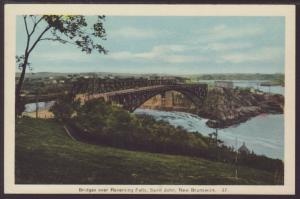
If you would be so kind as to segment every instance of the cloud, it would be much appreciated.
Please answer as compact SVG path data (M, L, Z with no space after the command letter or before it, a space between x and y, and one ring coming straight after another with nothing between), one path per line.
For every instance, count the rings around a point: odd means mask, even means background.
M37 59L47 61L57 61L64 60L78 60L89 59L91 55L81 52L68 52L70 51L62 52L57 51L55 52L52 51L48 52L41 52L33 53L32 56L33 59Z
M189 49L186 45L161 45L153 47L153 51L160 52L182 52Z
M179 64L177 63L192 63L204 61L208 61L207 60L205 57L199 56L182 55L172 55L168 56L166 56L162 59L166 62L169 63Z
M128 60L134 58L134 57L133 53L126 51L122 51L120 52L110 53L108 56L108 58L118 60Z
M152 38L157 36L161 34L165 34L163 31L151 29L141 29L133 27L125 27L118 29L109 31L107 35L111 38L137 38L141 39L148 38Z
M198 39L192 41L193 43L198 42L202 43L203 42L214 42L228 39L247 38L260 35L264 33L264 29L262 27L254 26L249 26L230 27L226 25L221 24L207 29L194 31L194 35L198 35Z
M220 63L226 62L235 63L256 62L277 62L284 57L284 52L282 48L276 47L264 47L262 48L254 50L256 51L244 52L238 52L227 54L221 56L220 60L217 61Z
M245 49L253 47L253 44L248 42L230 42L228 43L211 43L207 45L206 49L216 51L224 51L240 49Z
M150 60L161 61L167 63L187 63L203 61L208 60L204 57L200 56L187 55L183 54L178 54L190 49L186 46L182 45L160 45L152 48L150 51L137 53L133 53L128 51L124 51L113 53L107 56L109 57L107 58L118 60L144 60L152 61Z

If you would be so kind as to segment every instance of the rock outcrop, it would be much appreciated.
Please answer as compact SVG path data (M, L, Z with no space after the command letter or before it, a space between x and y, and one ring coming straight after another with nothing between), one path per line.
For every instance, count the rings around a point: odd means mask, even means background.
M284 96L277 94L257 93L247 90L235 89L217 88L213 88L209 90L207 97L199 111L199 116L209 119L207 123L208 126L214 128L223 128L246 121L252 117L262 114L282 114L284 107Z

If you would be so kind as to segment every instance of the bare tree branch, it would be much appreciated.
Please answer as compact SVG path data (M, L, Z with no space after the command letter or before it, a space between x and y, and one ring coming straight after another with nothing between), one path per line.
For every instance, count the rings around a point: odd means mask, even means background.
M40 41L56 41L69 44L76 45L76 43L74 42L69 41L59 38L41 38Z
M33 24L37 23L36 22L36 17L31 15L30 14L30 18Z
M43 16L35 23L34 24L33 28L30 34L30 36L33 34L37 26L42 20L44 17Z
M31 47L28 52L29 55L31 52L40 40L45 33L51 28L50 24L49 26L44 29L44 30L39 36Z
M60 41L60 39L52 38L44 38L40 39L40 41Z
M28 37L29 35L28 26L27 23L27 19L26 21L27 16L25 14L23 17L26 31L27 35Z

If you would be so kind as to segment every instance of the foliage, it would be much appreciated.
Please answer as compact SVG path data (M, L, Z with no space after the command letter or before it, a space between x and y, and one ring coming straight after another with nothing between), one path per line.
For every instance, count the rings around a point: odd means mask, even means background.
M60 98L56 100L54 105L50 108L50 111L55 115L57 119L61 121L63 120L70 119L76 112L76 110L78 110L80 106L80 101L78 100L74 100L72 96L68 95L65 95ZM70 103L65 103L67 101Z
M251 87L236 87L235 89L236 93L238 91L242 93L250 93L251 91Z
M197 133L189 133L180 127L174 127L163 121L157 121L148 116L137 116L129 113L120 107L110 105L100 100L89 100L76 111L76 116L72 118L68 116L65 121L76 131L84 132L84 135L94 142L107 145L135 150L144 150L154 152L163 152L168 153L197 155L199 149L205 149L208 147L206 138ZM61 117L62 113L54 112L55 116Z
M46 21L51 30L51 37L40 38L43 40L57 41L64 44L68 43L76 46L86 53L91 53L93 49L97 50L100 53L107 53L103 46L95 42L97 38L105 38L106 34L103 25L104 16L98 16L96 23L91 26L93 27L88 28L87 20L84 16L80 15L70 15L66 16L60 15L45 15L41 17Z
M198 80L267 80L271 81L273 80L280 81L284 80L284 74L279 73L275 74L262 74L256 73L258 74L254 74L248 73L250 74L244 73L234 73L230 74L230 73L228 74L212 74L194 75L190 76L190 78Z

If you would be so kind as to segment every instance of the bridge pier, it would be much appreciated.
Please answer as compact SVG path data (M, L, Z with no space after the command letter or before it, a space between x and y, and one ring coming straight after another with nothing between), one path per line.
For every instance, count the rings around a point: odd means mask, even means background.
M165 107L166 103L166 92L163 92L160 94L161 98L161 107Z

